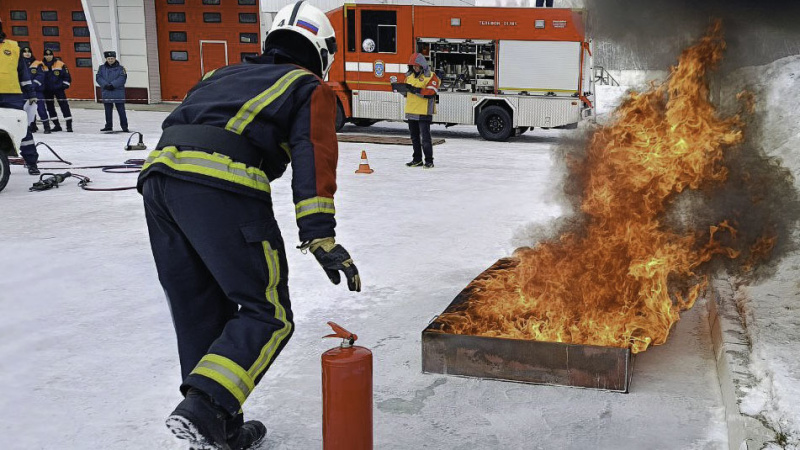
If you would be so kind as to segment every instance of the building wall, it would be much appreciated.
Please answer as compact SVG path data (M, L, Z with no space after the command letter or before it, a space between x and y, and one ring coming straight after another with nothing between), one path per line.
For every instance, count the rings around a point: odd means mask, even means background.
M166 101L180 101L191 87L198 82L204 73L223 65L240 62L243 55L260 53L262 38L260 30L260 18L258 1L237 0L155 0L158 41L159 64L161 76L161 98ZM213 18L218 18L220 22L208 22ZM242 22L242 20L253 20L253 22Z
M0 5L0 16L8 39L18 41L21 47L30 46L35 57L41 60L46 45L54 50L55 56L61 58L70 71L73 81L66 93L69 98L82 99L93 99L93 73L92 55L89 36L80 36L88 26L87 22L79 17L83 11L80 0L1 0ZM57 27L59 36L43 36L43 27ZM57 20L43 20L42 12L49 14L55 13ZM73 20L73 12L78 13L77 20ZM23 12L25 19L20 18ZM75 36L76 31L79 36Z
M157 25L155 4L155 0L144 0L145 27L146 45L147 60L148 66L148 77L150 100L151 103L161 102L162 97L161 90L161 81L159 65L160 59L158 44Z
M129 101L139 103L148 103L150 96L150 80L149 75L144 0L82 0L88 21L94 30L95 70L104 63L103 52L108 51L116 51L118 60L126 69L128 77L126 85L126 95ZM100 97L98 87L96 95Z
M398 4L409 5L407 4L426 6L475 6L475 0L359 0L355 1L351 0L308 0L309 3L319 8L325 12L342 6L346 3L351 4ZM264 11L272 13L276 12L281 9L284 5L295 3L296 0L265 0L262 2Z
M271 26L272 18L279 9L296 0L218 0L218 5L213 5L217 0L0 0L0 15L9 38L29 44L40 59L46 42L57 42L61 50L56 52L70 69L74 82L66 94L73 99L96 99L101 96L94 82L95 71L104 61L103 52L114 50L129 74L125 90L130 102L180 101L204 73L225 63L231 64L239 62L244 54L259 54L267 28ZM359 0L354 3L405 4L452 6L469 6L475 4L475 0ZM324 12L342 6L346 0L308 0ZM41 31L43 26L58 26L59 36L43 37ZM41 11L56 11L59 21L41 21ZM170 31L186 32L186 42L170 41ZM217 23L204 22L204 13L220 13L221 21ZM255 23L239 23L239 13L256 15ZM186 22L169 22L170 12L184 13ZM15 36L12 31L14 26L27 26L28 36ZM11 20L11 11L26 11L26 20ZM88 28L90 37L74 35L73 27ZM85 21L72 21L73 12L84 13ZM186 61L175 60L173 52L185 52ZM241 42L241 33L246 33L252 42ZM223 52L227 46L227 61Z

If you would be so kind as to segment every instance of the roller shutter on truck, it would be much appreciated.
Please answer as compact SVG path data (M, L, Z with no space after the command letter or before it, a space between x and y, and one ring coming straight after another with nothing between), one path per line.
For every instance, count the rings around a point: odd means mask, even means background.
M498 89L503 92L512 93L523 91L534 93L551 92L559 96L563 95L568 96L579 92L581 43L564 41L527 41L499 40L499 47Z

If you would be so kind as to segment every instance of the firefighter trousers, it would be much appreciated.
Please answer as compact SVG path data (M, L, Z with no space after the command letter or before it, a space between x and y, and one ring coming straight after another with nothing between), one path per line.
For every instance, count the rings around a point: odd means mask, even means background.
M151 245L160 281L167 297L176 333L183 381L181 391L185 394L189 387L200 389L234 416L292 335L294 327L287 282L288 270L283 241L270 202L158 173L152 173L145 179L142 192Z
M423 120L415 120L409 119L408 123L413 150L412 159L414 161L423 161L423 154L426 163L433 163L433 156L432 141L430 131L431 123L431 119Z
M71 112L69 104L65 94L64 90L52 91L45 90L43 93L45 98L48 113L51 120L58 120L58 117L55 106L55 102L58 102L62 115L65 120L72 120Z
M112 128L113 118L112 113L115 106L118 113L120 125L123 129L128 129L128 124L124 102L104 102L105 116L105 127Z
M49 115L47 111L47 107L46 103L47 103L44 97L44 93L40 91L37 91L37 110L39 117L42 122L49 120Z

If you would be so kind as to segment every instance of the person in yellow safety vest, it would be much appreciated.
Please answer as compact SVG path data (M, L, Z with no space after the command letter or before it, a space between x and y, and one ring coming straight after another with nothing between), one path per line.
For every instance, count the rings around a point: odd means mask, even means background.
M0 108L7 108L23 110L26 101L30 104L36 103L36 99L28 68L24 63L18 43L12 40L6 40L2 25L2 20L0 20ZM20 152L31 175L39 175L40 171L37 166L38 154L30 129L20 143Z
M409 60L405 83L407 85L405 115L408 122L413 148L412 162L405 164L409 167L423 166L423 152L424 154L424 169L434 168L432 143L430 132L432 117L435 112L435 99L440 85L440 81L437 75L431 72L429 65L423 54L413 53Z

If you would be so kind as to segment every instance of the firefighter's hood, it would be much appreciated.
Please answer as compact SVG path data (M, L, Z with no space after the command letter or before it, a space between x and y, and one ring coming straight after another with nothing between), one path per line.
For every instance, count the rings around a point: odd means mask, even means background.
M412 66L415 64L422 66L422 71L426 77L431 76L430 66L425 56L420 53L415 53L410 56L408 66L408 70L406 73L407 76L413 74Z

